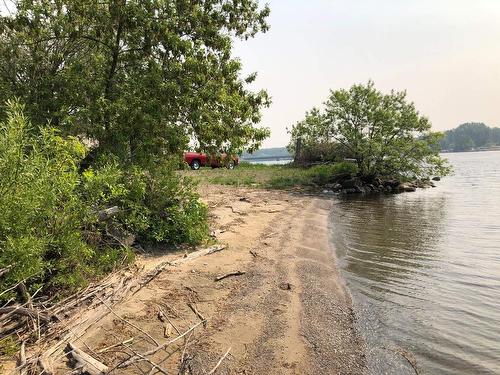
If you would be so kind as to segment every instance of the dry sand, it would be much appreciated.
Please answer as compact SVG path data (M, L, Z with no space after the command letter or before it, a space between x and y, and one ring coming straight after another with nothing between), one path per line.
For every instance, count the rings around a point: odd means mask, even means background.
M350 297L335 265L336 260L329 239L330 234L328 217L332 204L331 200L281 192L212 186L203 186L202 191L203 198L210 208L212 228L218 241L228 246L223 251L188 261L176 267L169 267L139 292L113 308L118 315L147 332L159 342L166 342L165 329L170 323L162 323L158 317L160 308L176 329L181 333L200 321L189 304L208 320L206 327L200 326L194 330L187 343L184 339L150 357L170 374L208 374L227 350L232 348L216 370L217 374L357 374L365 372L363 344L354 327L354 317ZM130 347L141 354L154 346L135 328L110 313L83 336L81 342L85 350L94 352L111 345L135 337ZM112 367L128 357L121 346L97 355L101 361ZM156 373L148 362L139 362L129 367L115 370L116 374L141 374ZM179 258L182 254L142 257L137 261L149 269L166 260ZM244 271L244 275L228 277L216 283L213 278L235 271ZM181 367L181 354L184 349L184 361ZM59 373L66 373L68 369L61 369ZM171 339L177 335L173 330Z

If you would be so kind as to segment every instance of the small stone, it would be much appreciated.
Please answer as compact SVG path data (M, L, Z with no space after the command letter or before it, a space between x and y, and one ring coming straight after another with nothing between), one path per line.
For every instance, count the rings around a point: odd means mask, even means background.
M292 285L290 283L286 282L279 284L279 288L283 290L292 290Z

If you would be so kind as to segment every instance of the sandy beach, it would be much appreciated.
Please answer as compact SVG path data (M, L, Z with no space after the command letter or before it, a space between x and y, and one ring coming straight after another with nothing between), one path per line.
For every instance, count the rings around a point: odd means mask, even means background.
M330 233L328 216L333 202L329 199L284 192L205 185L200 187L203 199L210 208L212 234L217 242L226 246L223 250L167 267L136 293L113 305L112 311L85 330L85 334L75 341L80 348L120 374L162 373L199 374L356 374L364 372L364 344L355 330L351 299L335 265L334 253L329 240ZM139 360L124 368L114 368L130 356L130 352L145 353L156 345L173 339L198 323L196 328L180 339L149 357L151 362ZM139 256L137 267L147 271L167 262L186 257L184 252L160 256ZM63 357L60 362L52 364L57 374L70 371ZM242 273L214 281L218 277L236 272Z

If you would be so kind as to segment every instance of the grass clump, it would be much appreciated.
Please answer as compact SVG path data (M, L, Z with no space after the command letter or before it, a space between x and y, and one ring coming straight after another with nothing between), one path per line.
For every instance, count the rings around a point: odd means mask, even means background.
M357 167L354 163L342 162L331 164L318 165L310 168L305 168L292 165L274 165L252 164L242 162L235 170L217 169L204 169L197 171L191 171L187 173L201 183L206 183L219 185L242 186L273 189L312 188L325 185L337 181L340 177L353 176L357 174Z

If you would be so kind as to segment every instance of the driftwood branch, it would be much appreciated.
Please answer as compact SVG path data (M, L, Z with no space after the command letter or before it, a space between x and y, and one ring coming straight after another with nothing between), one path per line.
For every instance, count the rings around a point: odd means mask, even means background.
M68 345L71 350L69 354L75 359L77 363L77 367L81 367L82 372L86 372L91 375L101 375L106 374L109 370L108 366L105 365L75 346L73 343L69 343Z
M106 308L108 308L111 313L119 319L142 333L150 339L155 345L159 345L159 344L151 335L146 332L141 328L125 319L119 315L105 302L99 297L97 297L103 304Z
M133 342L134 338L133 337L131 338L126 340L101 349L96 352L99 354L103 353L109 350L120 346L124 346L128 344Z
M25 347L25 341L23 341L21 345L20 351L19 366L20 367L19 374L22 375L26 375L27 373L26 365L27 363Z
M27 308L19 305L15 305L13 306L9 306L0 308L0 315L4 315L0 319L0 321L6 320L8 318L13 315L20 315L36 319L39 319L44 322L50 322L51 317L44 313L39 312L38 310L34 309Z
M233 276L238 276L243 275L247 272L243 271L234 271L236 272L231 272L217 277L213 280L218 281L220 281L226 278Z
M194 252L176 260L172 261L167 261L160 264L147 274L143 281L141 282L139 288L133 292L135 294L146 285L156 278L163 270L169 266L176 266L181 264L187 261L193 260L197 258L219 252L227 247L224 245L216 245Z
M128 366L134 363L145 359L141 357L146 357L152 355L165 348L177 341L188 334L201 324L204 322L200 320L200 322L194 325L186 331L180 335L175 338L164 343L144 353L140 357L139 355L135 355L123 362L116 367L123 368Z
M204 322L203 324L205 328L207 325L207 320L198 310L196 306L197 305L191 304L193 303L188 303L188 305L190 308L200 320Z
M217 369L221 364L224 359L226 358L229 353L231 349L231 347L229 347L229 348L223 356L221 357L216 365L211 371L207 373L207 375L211 375L215 373Z

